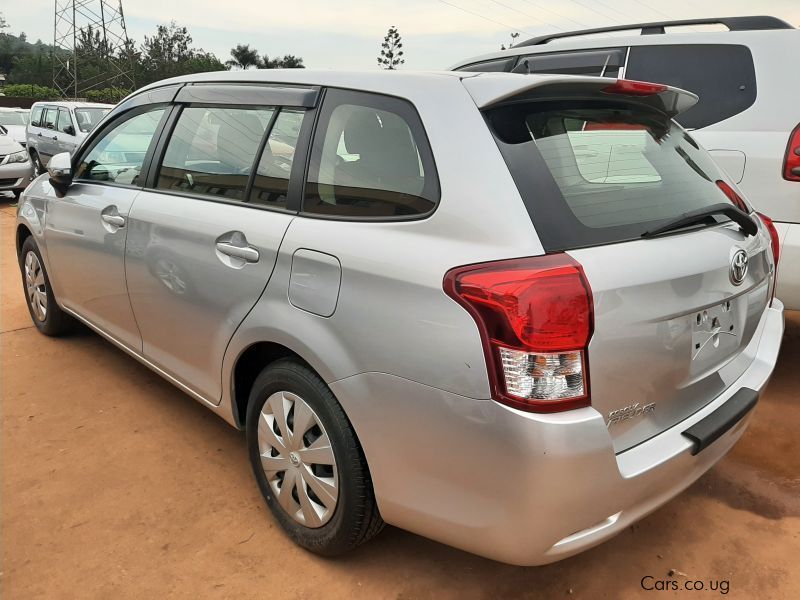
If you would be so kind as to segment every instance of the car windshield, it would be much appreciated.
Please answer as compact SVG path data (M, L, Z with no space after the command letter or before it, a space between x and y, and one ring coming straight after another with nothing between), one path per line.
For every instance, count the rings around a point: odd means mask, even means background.
M17 111L0 111L0 125L7 126L24 126L28 124L29 120L29 116L27 112Z
M92 108L75 108L75 114L79 129L83 132L90 132L102 119L110 110L109 108L103 108L96 107Z
M588 102L570 106L536 102L512 105L491 111L488 116L520 191L536 197L529 208L538 231L551 251L637 239L652 227L691 211L727 201L716 182L723 177L710 156L677 124L662 113L630 105ZM554 185L544 194L545 180L530 175L536 169L536 163L551 175Z

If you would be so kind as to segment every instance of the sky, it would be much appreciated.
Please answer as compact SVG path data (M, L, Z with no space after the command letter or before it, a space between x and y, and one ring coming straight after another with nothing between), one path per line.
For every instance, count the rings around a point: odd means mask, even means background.
M157 25L173 20L187 28L194 39L194 46L215 53L223 62L229 58L230 49L237 44L247 44L271 56L292 54L303 57L307 68L376 69L380 45L388 27L397 26L403 38L406 62L401 68L417 70L444 69L461 59L498 50L501 44L508 43L512 32L520 33L519 40L546 33L650 21L726 16L771 14L800 27L800 0L671 0L667 3L657 0L246 0L122 0L129 36L140 43L146 35L153 35ZM5 31L15 34L25 31L30 41L38 39L53 43L53 0L4 1L0 5L0 12L11 27Z

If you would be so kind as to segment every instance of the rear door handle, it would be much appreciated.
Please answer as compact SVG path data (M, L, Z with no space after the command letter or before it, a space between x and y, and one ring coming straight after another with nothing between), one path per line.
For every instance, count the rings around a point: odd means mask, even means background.
M258 261L260 257L258 250L248 246L243 247L234 245L226 242L216 242L216 250L225 255L241 259L247 262L254 263Z
M111 225L118 227L124 227L125 223L125 218L117 214L102 214L101 217L103 221Z

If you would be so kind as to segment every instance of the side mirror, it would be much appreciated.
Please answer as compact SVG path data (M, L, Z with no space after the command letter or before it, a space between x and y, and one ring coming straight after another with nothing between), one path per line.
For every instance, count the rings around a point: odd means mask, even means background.
M67 189L72 184L72 166L70 153L65 152L54 155L49 161L47 167L50 182L54 189L63 196Z
M68 125L65 129L64 133L68 135L73 136L76 134L75 129L73 125Z

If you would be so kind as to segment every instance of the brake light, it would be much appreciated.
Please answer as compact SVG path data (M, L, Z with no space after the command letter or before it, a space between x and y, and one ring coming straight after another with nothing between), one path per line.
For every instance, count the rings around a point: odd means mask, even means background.
M729 200L734 205L745 213L749 213L750 211L745 202L733 188L723 180L717 180L716 184Z
M780 257L780 246L779 235L772 219L759 212L757 214L768 231L771 238L771 247L773 255L773 258L776 268Z
M566 254L554 254L537 257L514 259L459 267L448 272L444 279L444 291L466 309L476 322L482 339L493 399L522 410L537 412L556 412L590 405L587 353L587 347L593 331L593 301L590 287L580 264Z
M614 83L601 89L604 93L632 96L648 96L658 94L667 90L667 85L631 80L619 79Z
M784 163L783 176L786 180L793 181L800 181L800 125L798 125L791 134L785 155Z

